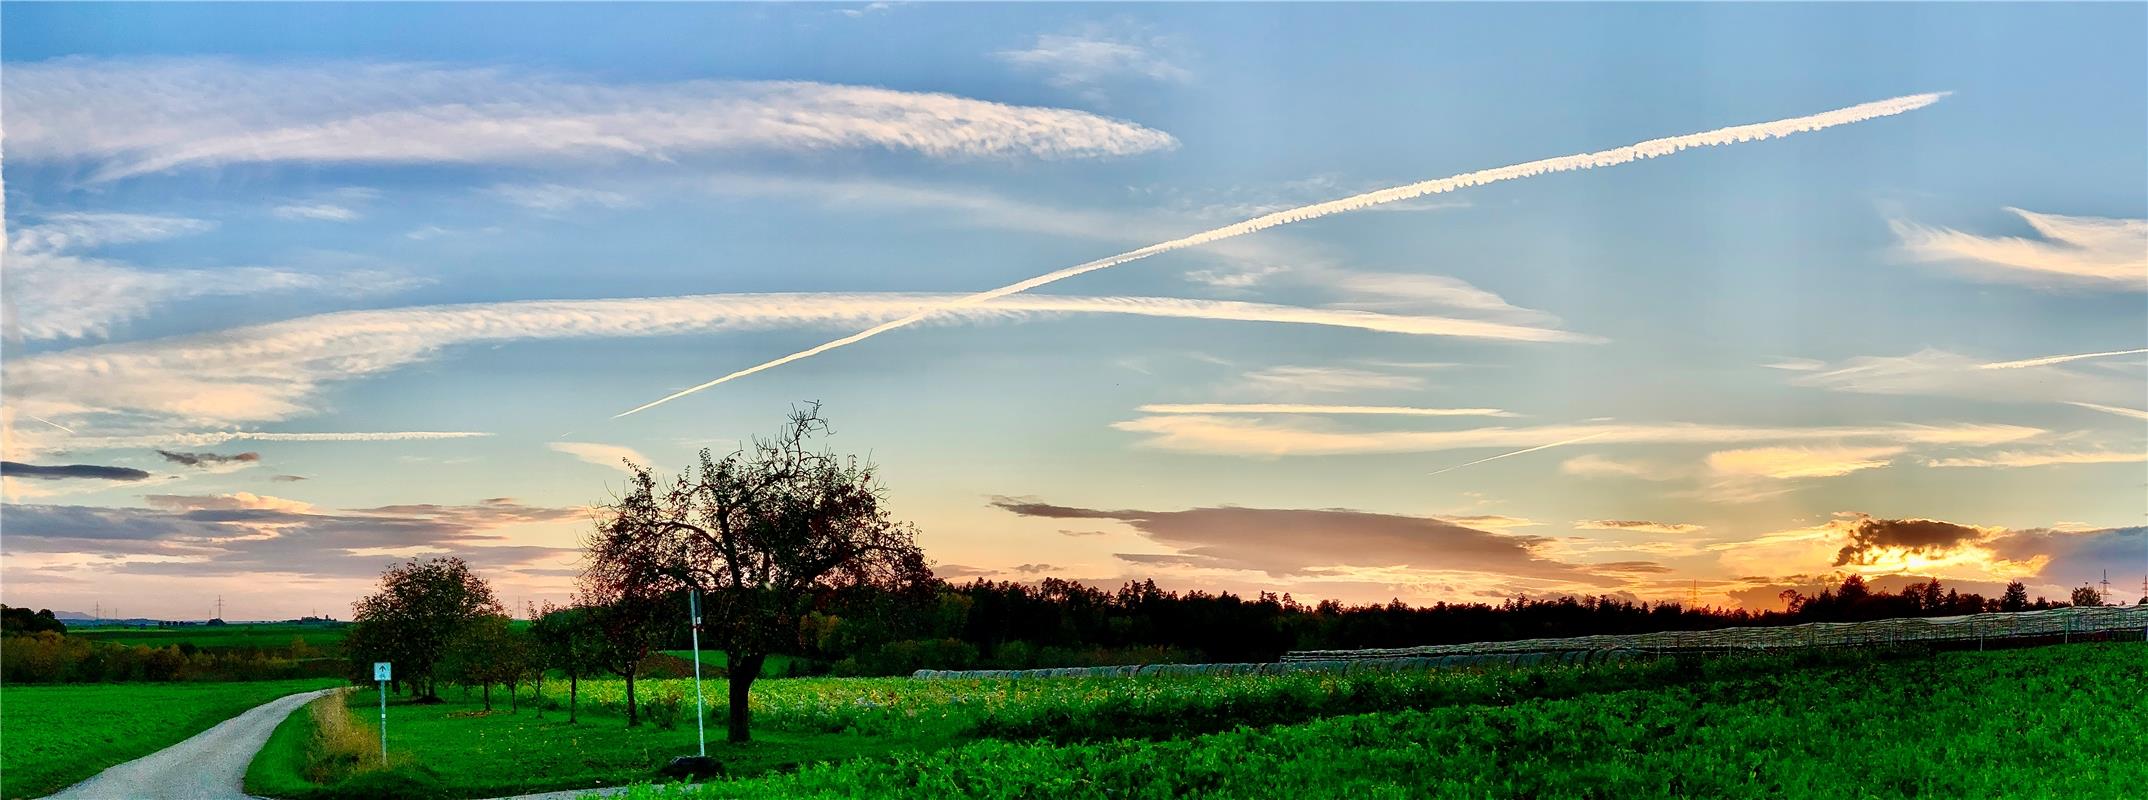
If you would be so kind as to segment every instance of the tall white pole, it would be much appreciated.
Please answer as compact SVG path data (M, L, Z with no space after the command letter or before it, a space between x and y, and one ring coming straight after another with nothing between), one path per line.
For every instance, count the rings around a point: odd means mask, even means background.
M692 641L697 711L697 738L700 756L706 758L705 709L701 684L701 661L698 640L698 633L701 626L701 616L698 600L698 590L690 590L691 637Z
M387 715L385 707L386 689L386 680L379 681L380 713L381 759L384 767L387 762L387 744L385 727L387 720Z

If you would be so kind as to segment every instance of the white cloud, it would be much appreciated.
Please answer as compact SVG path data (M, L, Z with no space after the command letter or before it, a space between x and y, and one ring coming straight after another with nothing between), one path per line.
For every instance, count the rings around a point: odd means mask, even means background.
M1787 371L1805 372L1821 370L1826 368L1826 362L1808 358L1793 357L1781 359L1762 365L1768 368Z
M94 421L100 431L128 422L155 421L161 430L181 425L219 426L285 420L312 412L317 396L332 383L375 375L435 356L445 349L475 343L572 338L635 337L862 324L900 316L942 300L947 295L891 294L739 294L580 301L533 301L342 312L164 339L76 348L10 359L5 390L10 406L60 423ZM1156 298L1023 295L947 314L943 324L995 322L1084 313L1333 326L1414 335L1512 335L1531 338L1564 334L1524 328L1496 330L1450 320L1236 302ZM20 429L17 438L39 437L52 442L57 431Z
M1704 530L1706 526L1684 523L1671 523L1637 520L1580 520L1573 523L1573 528L1587 530L1600 530L1682 534Z
M635 201L624 193L597 188L569 186L557 183L501 184L487 188L486 193L506 202L532 210L547 213L557 213L584 207L618 209L635 205Z
M1830 440L1867 440L1898 444L1990 445L2022 440L2044 433L2041 429L2020 426L1970 424L1797 427L1749 427L1684 423L1564 424L1517 428L1497 427L1442 431L1389 430L1385 431L1343 430L1320 424L1295 420L1215 415L1153 415L1112 424L1114 429L1142 435L1139 446L1176 451L1243 456L1325 455L1430 452L1462 449L1536 447L1563 441L1590 439L1600 444L1720 444Z
M1327 393L1422 389L1426 383L1423 377L1332 366L1278 366L1247 372L1242 376L1247 389L1263 393L1287 395L1309 393Z
M290 204L277 206L271 209L271 214L281 219L344 222L356 220L361 216L356 210L345 206L327 203L314 203L310 204Z
M2045 451L2041 452L2001 451L1985 457L1932 459L1925 462L1926 466L1937 468L1979 468L1983 467L2016 468L2054 465L2132 463L2148 461L2148 451Z
M1176 62L1169 40L1125 30L1115 31L1100 25L1091 25L1073 33L1040 35L1026 48L999 51L993 56L1018 68L1043 75L1047 83L1059 88L1077 91L1093 101L1104 102L1106 87L1129 82L1188 83L1194 74Z
M616 445L585 442L551 442L546 445L552 450L570 455L589 463L621 470L626 470L624 463L628 461L641 466L654 466L652 461L632 448Z
M1717 473L1728 475L1775 478L1779 479L1840 476L1853 472L1887 466L1893 457L1902 453L1906 448L1895 446L1854 447L1834 446L1814 446L1810 447L1778 447L1743 449L1711 453L1707 459L1708 466Z
M1565 474L1591 478L1602 477L1635 478L1651 480L1664 480L1674 476L1670 471L1636 462L1621 461L1595 454L1588 454L1566 460L1560 464L1560 471Z
M1145 413L1168 414L1287 414L1342 415L1446 416L1514 417L1518 415L1503 410L1490 408L1442 408L1390 406L1336 405L1262 403L1196 403L1192 404L1145 404L1137 409Z
M2010 208L2006 209L2022 218L2042 239L1984 236L1946 228L1933 228L1903 221L1891 223L1904 251L1914 259L1955 264L1964 275L1973 279L2062 287L2092 287L2137 291L2148 290L2148 220L2056 215Z
M2138 384L2106 376L2071 370L2055 364L2040 365L2012 361L2008 369L1985 369L1986 360L1930 348L1904 356L1868 356L1853 358L1827 369L1804 372L1789 379L1793 385L1864 394L1945 396L2016 402L2077 400L2087 398L2112 400L2139 396Z
M1176 147L1175 139L1159 131L1081 111L1008 105L950 95L804 82L690 81L617 85L506 68L458 68L392 63L251 63L222 59L66 59L10 65L0 82L8 158L93 164L97 181L179 169L274 163L414 163L547 165L641 159L661 160L719 151L904 150L935 158L1074 158L1131 155Z
M13 340L100 337L109 335L113 326L144 316L155 307L192 298L303 290L332 290L352 294L375 294L408 288L413 280L375 270L351 270L327 276L256 267L205 269L145 270L126 263L87 256L82 253L105 245L154 241L202 233L216 227L212 222L178 217L109 213L69 213L44 216L29 224L9 226L0 286L4 286L6 337Z

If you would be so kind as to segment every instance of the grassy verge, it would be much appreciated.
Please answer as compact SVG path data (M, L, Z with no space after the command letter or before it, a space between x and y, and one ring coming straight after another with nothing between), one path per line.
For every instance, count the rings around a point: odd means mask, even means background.
M1559 698L1365 714L1177 739L1076 743L979 741L933 753L819 765L792 774L698 786L636 789L630 798L931 796L992 798L1243 797L1655 798L1660 797L2135 797L2148 779L2148 719L2139 714L2148 677L2148 644L2112 643L1888 661L1862 669L1815 669Z
M306 680L229 683L181 683L10 685L0 688L0 793L9 799L41 796L89 777L106 768L167 747L253 707L285 695L342 684L340 680L310 679Z
M345 772L309 770L319 762L320 719L296 713L279 728L247 774L247 792L276 798L467 798L610 786L650 780L672 758L697 752L691 704L669 730L651 723L628 730L621 715L585 707L578 723L568 723L564 709L539 711L526 696L520 712L511 712L496 692L493 712L484 711L480 702L449 690L444 704L422 705L390 698L388 727L392 769ZM738 746L723 742L721 718L711 718L709 754L723 764L730 776L750 776L822 762L850 760L947 747L956 740L943 732L923 731L899 737L757 729L754 742ZM377 693L360 689L341 701L345 721L371 736L375 730ZM377 753L377 741L368 739L366 754Z
M797 662L790 656L778 654L766 657L761 672L761 678L777 678L789 676L797 671ZM722 651L705 649L700 652L700 660L704 668L713 667L720 670L728 667L727 655ZM659 651L666 655L692 662L695 651L687 649Z

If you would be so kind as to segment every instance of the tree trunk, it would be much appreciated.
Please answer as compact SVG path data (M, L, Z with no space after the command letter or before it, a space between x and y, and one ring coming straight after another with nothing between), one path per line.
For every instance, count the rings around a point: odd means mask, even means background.
M728 695L728 741L736 743L750 742L750 686L757 677L765 660L765 654L743 655L730 656L727 673Z
M569 673L570 683L570 724L577 723L578 683L578 674L571 672Z
M490 688L492 684L489 681L483 684L483 706L485 711L492 710L490 695Z
M625 679L626 685L627 725L630 729L639 725L639 711L635 691L635 670L630 669L622 673Z
M518 713L519 705L519 682L510 680L506 685L509 695L511 713Z

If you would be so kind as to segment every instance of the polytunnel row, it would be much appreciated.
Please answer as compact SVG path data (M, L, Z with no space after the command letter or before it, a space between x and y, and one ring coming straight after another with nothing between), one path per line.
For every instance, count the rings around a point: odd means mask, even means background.
M1595 664L1625 661L1649 656L1641 651L1617 649L1508 653L1457 654L1370 659L1308 660L1266 663L1162 664L1008 670L917 670L911 677L922 679L1010 679L1179 676L1227 676L1280 675L1321 672L1350 674L1502 665Z
M1676 631L1434 645L1406 648L1290 652L1281 657L1285 663L1316 663L1359 660L1384 661L1391 659L1469 654L1519 654L1540 651L1618 649L1654 652L1749 650L1800 647L1851 646L1916 642L1955 642L2028 638L2059 638L2124 631L2139 632L2148 637L2148 606L2127 607L2078 607L2019 612L1998 612L1942 617L1899 618L1859 622L1819 622L1785 626L1749 626L1697 631Z

